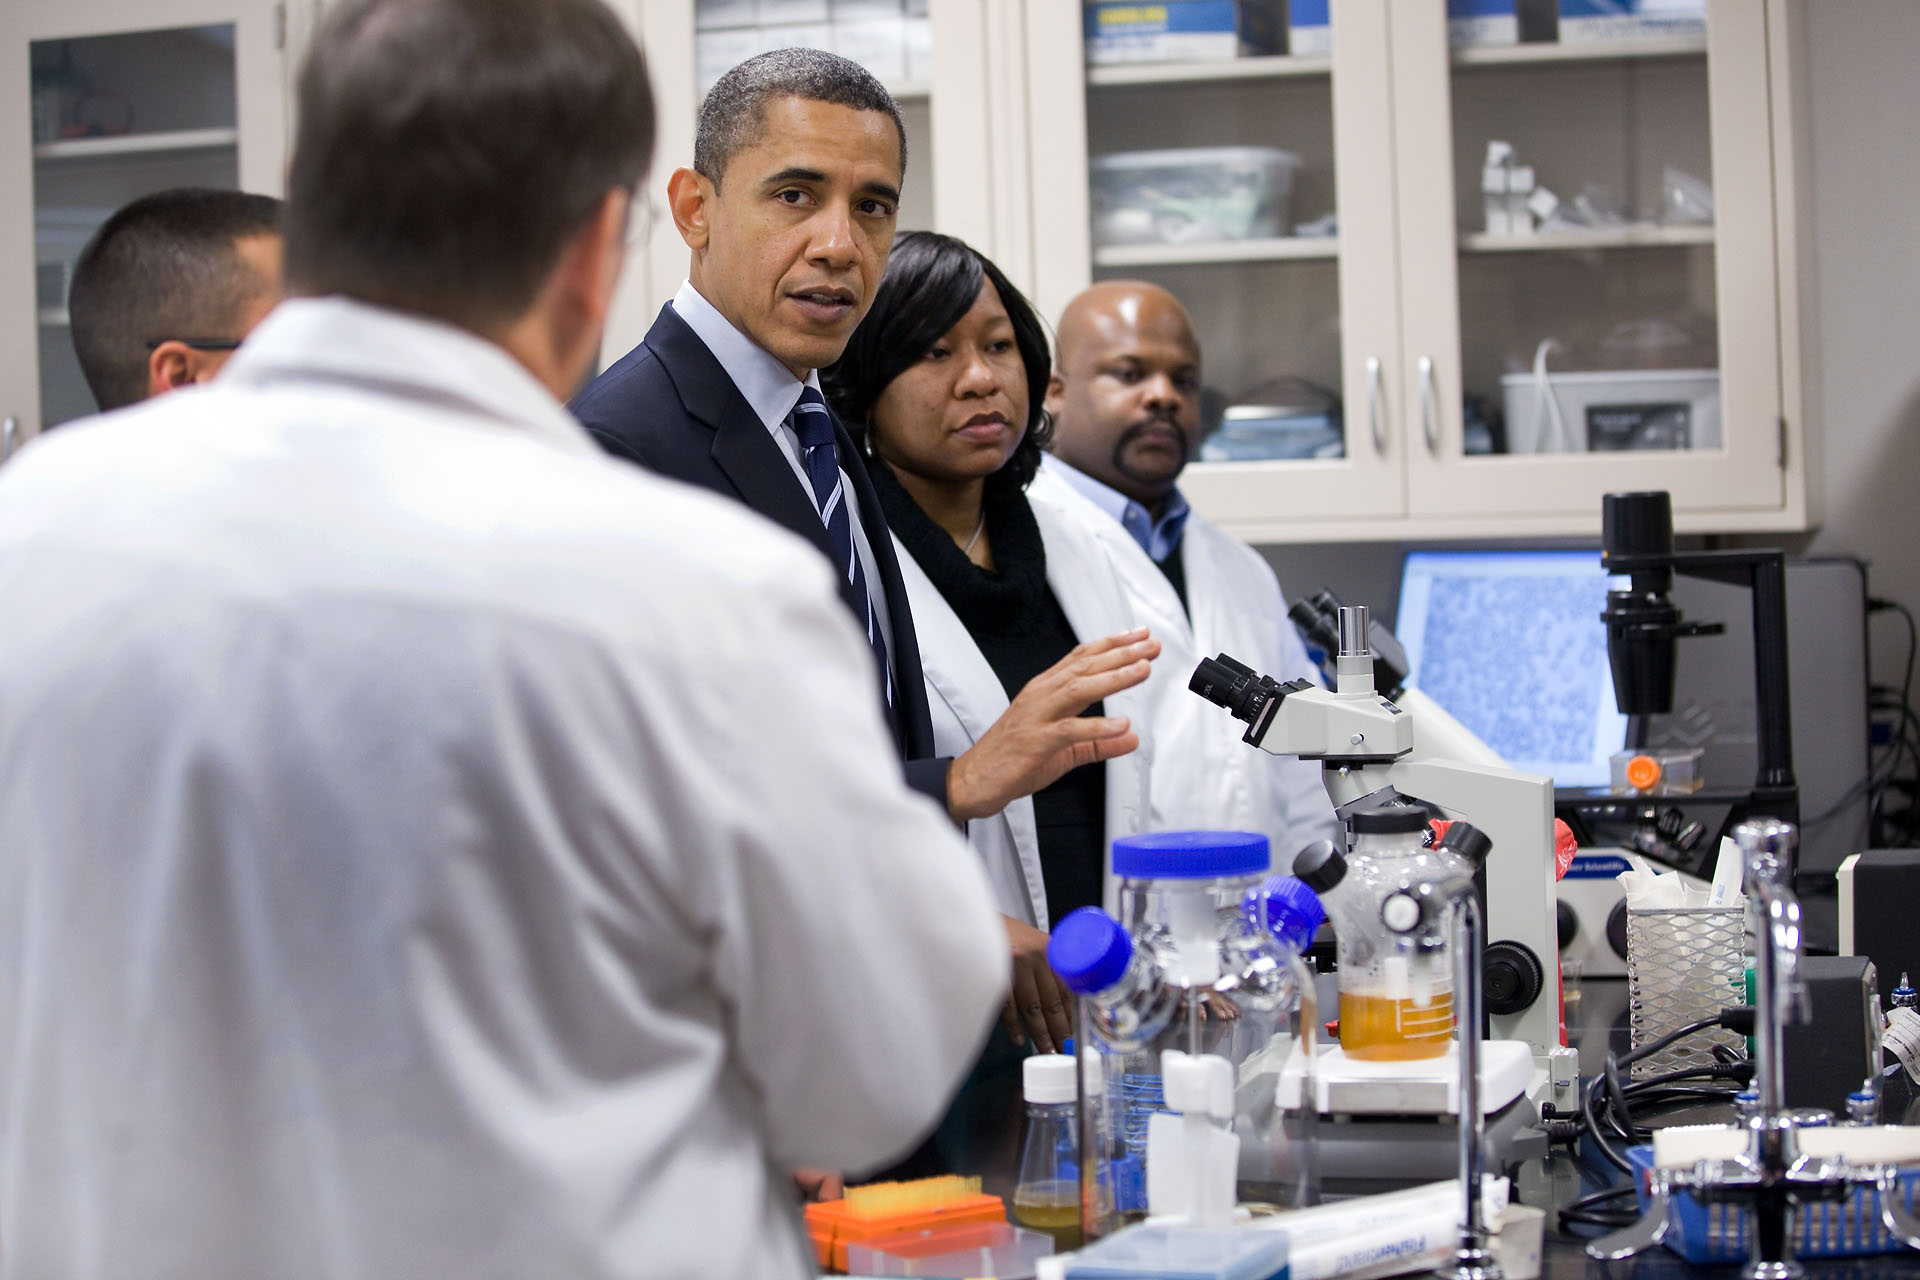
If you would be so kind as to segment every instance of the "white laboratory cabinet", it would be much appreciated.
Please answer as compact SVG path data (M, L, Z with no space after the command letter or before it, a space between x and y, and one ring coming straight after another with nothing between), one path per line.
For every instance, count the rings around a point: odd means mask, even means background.
M1194 463L1182 484L1200 508L1252 542L1595 535L1604 492L1669 489L1680 528L1699 531L1802 530L1816 521L1801 328L1804 196L1795 29L1806 17L1796 0L1707 0L1704 28L1604 40L1452 45L1442 0L1331 0L1330 52L1245 56L1222 61L1085 64L1079 5L1027 4L1032 204L1030 257L1017 264L1049 318L1091 280L1140 277L1173 289L1194 313L1218 404L1338 398L1341 434L1309 457ZM1147 223L1119 221L1079 177L1115 153L1221 147L1281 149L1297 158L1285 227L1253 238L1126 235ZM1482 172L1491 141L1504 142L1566 211L1556 224L1489 222ZM1561 418L1543 416L1536 359ZM1164 181L1155 198L1202 200L1199 194Z
M281 194L286 151L283 11L267 0L9 0L5 56L0 59L0 353L0 418L15 445L46 426L94 411L73 353L64 304L71 267L87 237L112 210L142 194L177 185L207 185Z

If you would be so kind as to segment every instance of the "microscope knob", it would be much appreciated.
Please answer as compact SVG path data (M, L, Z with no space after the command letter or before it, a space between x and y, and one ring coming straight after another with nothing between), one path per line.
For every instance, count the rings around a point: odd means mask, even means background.
M1556 902L1557 949L1565 951L1579 935L1579 917L1577 911L1568 903L1562 900Z
M1628 939L1627 934L1628 912L1624 898L1615 904L1609 915L1605 929L1605 936L1610 947L1623 962L1628 956Z
M1488 1012L1497 1015L1517 1014L1532 1006L1544 989L1545 969L1530 948L1516 941L1504 940L1489 944L1484 954L1484 985Z

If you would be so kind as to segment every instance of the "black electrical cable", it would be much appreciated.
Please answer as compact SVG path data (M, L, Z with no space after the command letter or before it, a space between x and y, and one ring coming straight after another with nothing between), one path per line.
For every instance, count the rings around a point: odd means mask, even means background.
M1631 1225L1639 1219L1638 1208L1608 1210L1601 1207L1609 1202L1636 1196L1638 1191L1634 1184L1629 1183L1606 1189L1573 1201L1559 1210L1558 1219L1562 1230L1569 1226L1586 1226L1609 1230Z

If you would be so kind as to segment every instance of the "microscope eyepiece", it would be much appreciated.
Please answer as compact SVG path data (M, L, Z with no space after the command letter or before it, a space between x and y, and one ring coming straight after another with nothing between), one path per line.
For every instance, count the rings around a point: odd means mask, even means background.
M1261 676L1223 653L1214 658L1201 660L1190 680L1189 690L1228 710L1237 719L1253 725L1269 703L1285 695L1285 690L1270 678Z

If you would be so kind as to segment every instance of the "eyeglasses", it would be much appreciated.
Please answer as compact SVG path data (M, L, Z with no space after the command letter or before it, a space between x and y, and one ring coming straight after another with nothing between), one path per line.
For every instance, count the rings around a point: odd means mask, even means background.
M171 341L176 342L192 349L206 351L233 351L241 345L241 340L211 339L168 339L148 340L145 345L150 352Z

